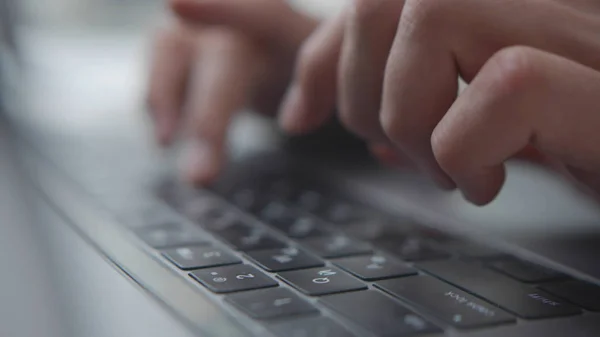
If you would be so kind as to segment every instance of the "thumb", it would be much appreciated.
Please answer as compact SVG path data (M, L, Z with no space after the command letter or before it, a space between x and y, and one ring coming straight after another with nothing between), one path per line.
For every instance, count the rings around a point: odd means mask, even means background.
M255 38L280 45L297 48L318 24L315 20L294 10L284 0L170 0L170 5L173 11L184 20L196 24L224 26L238 30Z

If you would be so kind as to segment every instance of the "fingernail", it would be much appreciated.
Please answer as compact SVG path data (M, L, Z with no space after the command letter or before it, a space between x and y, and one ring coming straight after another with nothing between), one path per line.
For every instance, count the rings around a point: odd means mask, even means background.
M188 144L188 148L184 153L185 155L184 160L183 173L186 180L193 184L203 184L208 182L216 176L218 168L218 163L215 163L217 159L213 148L207 142L200 140L193 140Z
M446 175L444 174L434 174L434 180L439 187L445 190L451 191L452 190L456 189L457 186L455 182Z
M278 122L280 126L285 130L292 133L297 132L303 128L300 124L302 119L300 118L303 114L303 103L301 91L300 87L297 85L293 85L287 93L282 105Z

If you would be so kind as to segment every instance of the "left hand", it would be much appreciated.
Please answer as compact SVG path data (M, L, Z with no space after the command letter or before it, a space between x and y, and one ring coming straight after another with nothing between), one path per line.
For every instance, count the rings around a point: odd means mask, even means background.
M458 186L469 200L476 204L486 204L496 196L505 179L504 161L529 148L533 148L554 163L555 167L596 192L600 192L600 51L600 3L590 0L487 0L356 0L351 8L331 25L330 34L311 38L307 43L321 48L304 48L296 69L295 100L284 102L280 123L287 130L305 130L304 121L328 114L337 99L340 120L351 130L370 141L392 145L400 152L404 153L444 187ZM459 76L471 84L457 98ZM338 43L323 44L315 40L336 37Z

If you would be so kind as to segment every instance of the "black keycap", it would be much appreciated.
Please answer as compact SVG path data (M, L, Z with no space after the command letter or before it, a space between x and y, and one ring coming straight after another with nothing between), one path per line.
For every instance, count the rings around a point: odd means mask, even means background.
M312 314L318 313L318 310L311 304L299 297L290 290L285 288L270 288L259 290L228 295L226 301L233 305L253 318L262 320L280 318L288 316Z
M418 261L442 259L448 258L451 256L446 251L439 249L433 246L428 239L417 236L409 236L399 235L397 236L389 236L375 241L374 244L377 248L383 249L405 261Z
M271 325L269 329L275 336L280 337L352 337L356 336L348 331L348 330L338 323L327 317L320 316L318 317L314 317L298 319L279 323Z
M431 261L419 263L417 267L454 285L468 292L481 297L522 318L532 319L573 315L582 312L577 308L568 304L548 293L520 283L501 274L485 268L456 260L448 260L444 261Z
M288 205L280 201L272 201L262 208L257 216L267 224L272 226L276 226L281 223L291 222L298 216L297 211Z
M383 254L376 254L378 255L349 257L333 261L335 265L364 280L370 281L383 279L387 278L398 277L417 274L416 270L397 260Z
M504 254L492 248L468 242L453 239L439 243L440 247L445 250L452 253L458 254L460 257L470 259L488 259L502 257Z
M593 311L600 311L600 286L595 285L582 281L574 280L570 281L545 285L540 287L541 289L567 300L588 310Z
M294 247L288 247L281 249L274 249L254 251L245 254L264 269L271 272L276 272L299 269L323 266L324 264L322 260Z
M218 218L222 216L226 213L226 209L214 199L198 197L187 199L183 204L180 211L184 214L183 215L197 223L202 224L205 222L215 221Z
M324 267L279 273L279 277L302 292L310 296L317 296L348 291L364 289L366 288L365 284L336 268L328 267Z
M405 278L381 281L376 286L405 301L428 312L449 324L460 329L510 323L516 322L515 318L497 307L444 282L429 276L412 276Z
M239 225L215 233L236 249L242 251L247 251L268 249L281 248L285 247L284 243L278 240L261 228L247 225Z
M194 219L198 224L205 229L212 232L217 232L221 231L237 226L242 226L243 224L240 216L238 212L231 208L222 206L212 208L205 213L200 218Z
M292 205L308 212L314 212L321 208L325 204L326 200L324 196L319 192L312 190L305 190L299 192L290 202Z
M296 217L286 217L270 224L275 228L283 232L287 236L300 239L304 238L322 236L326 234L326 225L314 217L306 215L299 215Z
M361 208L355 205L350 204L345 202L337 201L324 205L321 209L316 211L316 214L325 220L336 225L344 226L352 223L361 222L365 222L366 218L368 217L368 213Z
M246 265L234 265L215 268L208 268L195 271L189 274L191 276L211 291L217 293L226 293L263 288L274 287L279 284L254 267Z
M344 235L335 234L326 236L302 240L301 243L305 246L313 251L320 256L326 258L332 258L364 254L369 254L372 250L370 245L364 242L352 239Z
M136 231L137 235L146 243L151 246L158 249L185 246L206 244L207 240L202 233L181 224L175 223L170 224L166 224L154 227L142 228Z
M188 246L165 250L161 253L168 259L181 269L186 270L205 268L241 263L242 261L238 258L220 248L205 246L196 247L192 246Z
M264 196L262 195L260 190L251 188L242 188L240 189L236 189L227 194L226 199L231 203L237 207L247 212L254 213L263 207L264 207L265 201Z
M539 283L558 280L566 278L566 275L556 271L537 265L515 259L504 259L490 263L489 267L518 280L529 283Z
M368 290L334 295L323 297L321 301L334 311L367 330L377 336L388 337L393 337L410 336L429 333L441 332L442 330L437 327L420 316L397 302L378 292L373 290Z

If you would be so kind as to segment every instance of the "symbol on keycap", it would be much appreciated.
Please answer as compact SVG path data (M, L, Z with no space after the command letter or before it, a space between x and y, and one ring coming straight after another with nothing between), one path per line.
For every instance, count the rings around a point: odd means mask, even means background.
M216 272L212 272L209 274L216 277L213 278L213 282L218 283L223 283L227 282L227 278L225 277L217 276L220 275Z
M373 262L375 264L382 264L386 263L387 260L386 259L384 256L376 255L371 258L371 262Z
M276 307L280 307L289 304L293 301L292 298L282 298L280 299L276 299L273 303L273 305Z
M211 252L207 252L203 253L203 258L207 259L212 258L222 257L221 256L221 252L217 251L209 251Z
M294 259L288 255L277 255L272 257L273 259L274 260L281 264L286 264L292 261Z
M411 326L416 330L423 330L427 325L425 321L419 317L414 315L409 314L404 317L404 323Z
M462 315L458 315L458 314L454 316L453 317L452 321L458 323L462 322Z
M252 279L256 277L252 274L250 273L248 274L241 274L236 276L236 279L241 280L248 279Z
M338 274L330 269L326 269L328 270L322 270L318 272L318 275L321 276L332 276Z
M322 277L324 278L316 278L312 280L313 283L318 284L326 284L330 282L330 279L326 277Z
M292 247L288 247L283 249L282 248L281 252L286 255L291 256L297 256L299 252L297 248Z
M366 266L366 268L370 270L377 269L382 269L383 267L382 265L375 263L373 263Z
M261 233L257 231L253 231L250 235L245 237L241 238L241 242L245 245L256 245L261 239Z
M193 260L194 256L194 254L192 250L188 248L178 248L176 251L178 255L187 260Z
M309 218L300 218L291 226L290 230L290 234L296 236L301 236L305 235L311 231L314 227L315 225L313 221Z
M330 251L335 251L340 249L348 245L350 242L348 238L343 236L337 236L335 237L334 237L332 242L331 242L326 245L326 249Z

